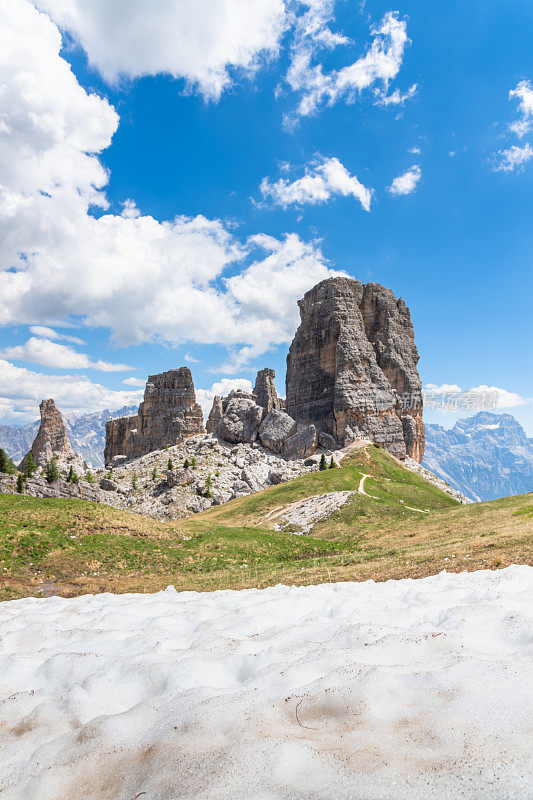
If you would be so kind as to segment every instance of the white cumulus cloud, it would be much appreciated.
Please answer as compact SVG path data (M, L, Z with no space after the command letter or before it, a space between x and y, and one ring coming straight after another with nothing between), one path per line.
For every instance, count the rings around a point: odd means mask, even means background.
M493 167L495 171L513 172L521 170L533 156L533 147L528 143L522 146L513 145L508 148L498 151L495 155L493 161Z
M124 385L136 387L145 387L146 381L142 379L135 377L131 376L123 380L122 382Z
M216 99L231 84L233 68L251 74L264 59L277 53L281 37L288 22L284 0L90 0L35 0L37 6L48 13L58 26L69 33L86 51L89 61L110 84L123 77L130 78L166 73L184 81L207 97Z
M53 340L59 340L71 342L72 344L85 345L86 343L83 339L69 334L63 334L49 327L36 325L30 327L30 332L36 336Z
M526 134L531 129L533 122L533 87L530 81L524 79L518 83L516 87L509 92L509 98L517 100L519 109L521 113L521 117L510 125L510 130L520 138Z
M380 23L371 30L372 40L365 53L351 63L341 68L325 71L323 64L314 58L321 48L348 44L346 37L333 35L326 23L332 16L334 3L308 2L309 11L300 18L296 31L291 62L287 75L287 81L292 90L300 95L300 101L296 112L297 116L309 116L322 105L332 105L342 99L352 103L366 89L375 88L374 96L377 104L402 103L408 97L398 93L388 96L389 84L398 74L402 64L405 49L409 41L405 22L397 13L387 12ZM416 91L416 87L412 87L407 94L412 96ZM322 38L317 33L321 28L323 32ZM317 16L316 6L321 10Z
M272 183L268 178L264 178L261 183L260 188L263 197L268 198L275 204L285 208L291 205L315 204L326 202L334 195L351 196L358 200L365 210L369 211L372 197L372 190L364 186L355 175L351 175L343 164L335 157L319 159L305 169L304 176L293 181L284 178Z
M417 165L415 165L395 178L394 179L389 187L389 192L393 195L406 195L412 193L415 189L421 177L421 168Z
M127 405L139 404L143 394L142 390L128 391L116 391L91 381L86 376L70 375L45 375L17 366L6 360L0 358L0 413L5 418L14 422L21 422L38 418L38 405L43 398L53 397L60 411L66 413L80 413L87 411L115 410Z
M60 369L92 369L105 372L127 371L131 369L128 365L111 363L101 360L93 361L84 353L80 353L73 348L47 339L35 337L28 339L24 344L4 348L0 353L3 357L17 361L23 361Z
M102 213L98 218L89 213L91 205L107 209L105 190L109 175L98 159L101 152L109 146L118 124L118 115L105 99L82 89L60 52L61 36L56 26L26 0L0 4L0 85L7 87L0 96L0 324L24 324L43 327L73 324L108 328L115 341L127 345L157 341L175 345L185 342L226 345L232 353L226 369L237 369L238 362L291 339L298 316L296 300L315 283L333 274L316 244L303 242L295 233L280 239L259 235L242 242L236 238L233 228L220 220L180 216L164 222L139 213L132 200L125 201L123 214ZM241 270L228 279L226 271L237 266Z
M453 411L462 410L476 412L482 410L509 408L524 405L530 401L518 394L499 387L484 385L480 385L464 391L459 385L447 384L438 385L429 383L424 386L424 403L426 407L447 411Z

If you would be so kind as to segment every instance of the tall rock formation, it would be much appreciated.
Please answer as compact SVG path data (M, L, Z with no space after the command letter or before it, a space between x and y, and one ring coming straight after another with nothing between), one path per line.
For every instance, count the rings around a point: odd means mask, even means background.
M44 467L53 457L61 464L67 462L82 468L84 459L76 455L69 442L65 425L61 415L52 398L41 401L39 408L41 416L40 427L29 451L23 459L19 467L23 471L30 452L37 467Z
M144 401L139 405L138 415L110 420L106 424L106 445L104 455L105 463L109 464L116 455L122 455L129 459L138 457L166 446L180 443L190 436L205 432L201 408L196 402L196 397L190 369L183 367L155 375L149 376L144 395Z
M216 433L217 431L218 425L223 415L223 402L221 396L214 396L213 402L206 425L206 429L207 433Z
M340 277L325 280L306 293L299 302L301 322L287 356L286 410L296 421L314 424L317 429L333 436L341 446L360 436L367 436L398 457L410 456L418 461L422 460L424 452L421 382L417 370L418 357L409 310L402 299L397 299L391 290L373 282L365 285L355 280Z
M275 371L269 368L264 368L257 373L254 389L254 393L257 399L257 403L268 412L272 410L278 409L282 406L279 401L274 383Z

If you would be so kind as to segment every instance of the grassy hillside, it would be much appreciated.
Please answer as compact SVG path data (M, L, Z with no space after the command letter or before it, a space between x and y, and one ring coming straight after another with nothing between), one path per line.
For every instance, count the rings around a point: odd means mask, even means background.
M329 520L319 524L312 534L332 538L345 538L361 531L370 532L380 530L384 523L392 521L398 523L406 519L418 519L421 510L436 511L456 507L459 503L420 476L407 470L389 454L375 446L371 445L365 448L356 450L342 462L342 467L308 474L258 493L233 500L221 506L216 506L192 518L190 522L193 527L209 526L216 524L233 527L242 526L273 528L275 520L266 518L275 510L294 502L326 492L341 491L356 491L363 475L369 475L364 485L364 490L371 498L358 494Z
M504 567L511 563L533 563L533 494L462 507L421 478L409 472L382 451L372 447L354 454L343 468L308 475L174 523L159 522L116 509L79 500L41 499L0 494L0 592L0 599L53 594L71 595L89 592L156 591L172 583L179 589L201 589L260 587L276 583L312 583L324 581L421 577L445 569L454 570ZM329 491L357 489L362 473L373 476L365 481L365 489L373 498L358 494L330 518L318 524L309 537L269 529L265 516L274 509L303 498ZM431 511L425 514L407 509L406 505Z

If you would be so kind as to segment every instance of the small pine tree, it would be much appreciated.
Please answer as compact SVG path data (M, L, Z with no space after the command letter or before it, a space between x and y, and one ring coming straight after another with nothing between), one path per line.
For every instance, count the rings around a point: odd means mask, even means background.
M213 494L212 489L212 481L211 474L208 474L206 478L204 495L207 499L208 498L212 497Z
M85 477L86 481L90 484L94 484L94 477L91 471L89 470L86 475Z
M329 469L332 469L337 467L337 465L334 460L332 455L329 466Z
M194 457L193 456L191 464L192 468L196 468L197 464L196 458Z
M74 471L72 466L70 466L69 472L67 478L67 482L72 482L73 474L74 476Z
M188 459L189 458L185 458L183 465L184 470L185 469L187 469L190 467L190 463Z
M14 464L12 460L2 448L0 448L0 472L7 474L12 474L16 471Z
M72 470L71 481L72 484L74 485L78 485L79 483L79 477L75 471L76 470Z
M137 475L135 472L132 477L132 482L131 480L132 487L133 489L137 489L138 485Z
M167 465L167 471L172 471L173 469L173 463L171 457L169 457Z
M112 479L113 475L111 470L109 470L109 472L107 474L106 478L110 480Z
M17 492L21 494L24 493L24 477L22 473L19 473L17 477Z
M326 470L327 468L327 464L326 460L325 455L323 452L320 459L319 468L319 470Z
M152 472L152 479L154 482L157 478L157 469L154 465Z
M59 472L56 459L52 458L45 466L45 476L48 483L51 483L59 479Z
M218 477L220 476L220 471L217 469L215 472L215 476Z
M24 472L27 477L31 478L35 471L36 471L37 467L34 460L32 452L30 451L26 459L24 467Z

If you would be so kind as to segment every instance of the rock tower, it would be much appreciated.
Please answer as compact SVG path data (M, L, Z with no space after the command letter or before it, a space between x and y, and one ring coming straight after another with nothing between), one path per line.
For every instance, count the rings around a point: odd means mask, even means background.
M424 428L422 418L422 388L417 368L418 356L409 310L402 299L397 299L391 290L374 283L363 284L353 279L339 277L325 280L307 292L299 303L301 322L287 356L286 412L299 422L314 424L318 430L331 435L341 446L360 436L368 437L399 458L409 456L421 462L424 452Z
M106 424L106 443L104 455L105 463L110 464L115 456L122 455L129 459L135 458L164 447L182 442L190 436L205 432L201 408L196 402L196 397L190 369L184 367L148 377L143 401L139 407L138 414L134 416L109 420Z

